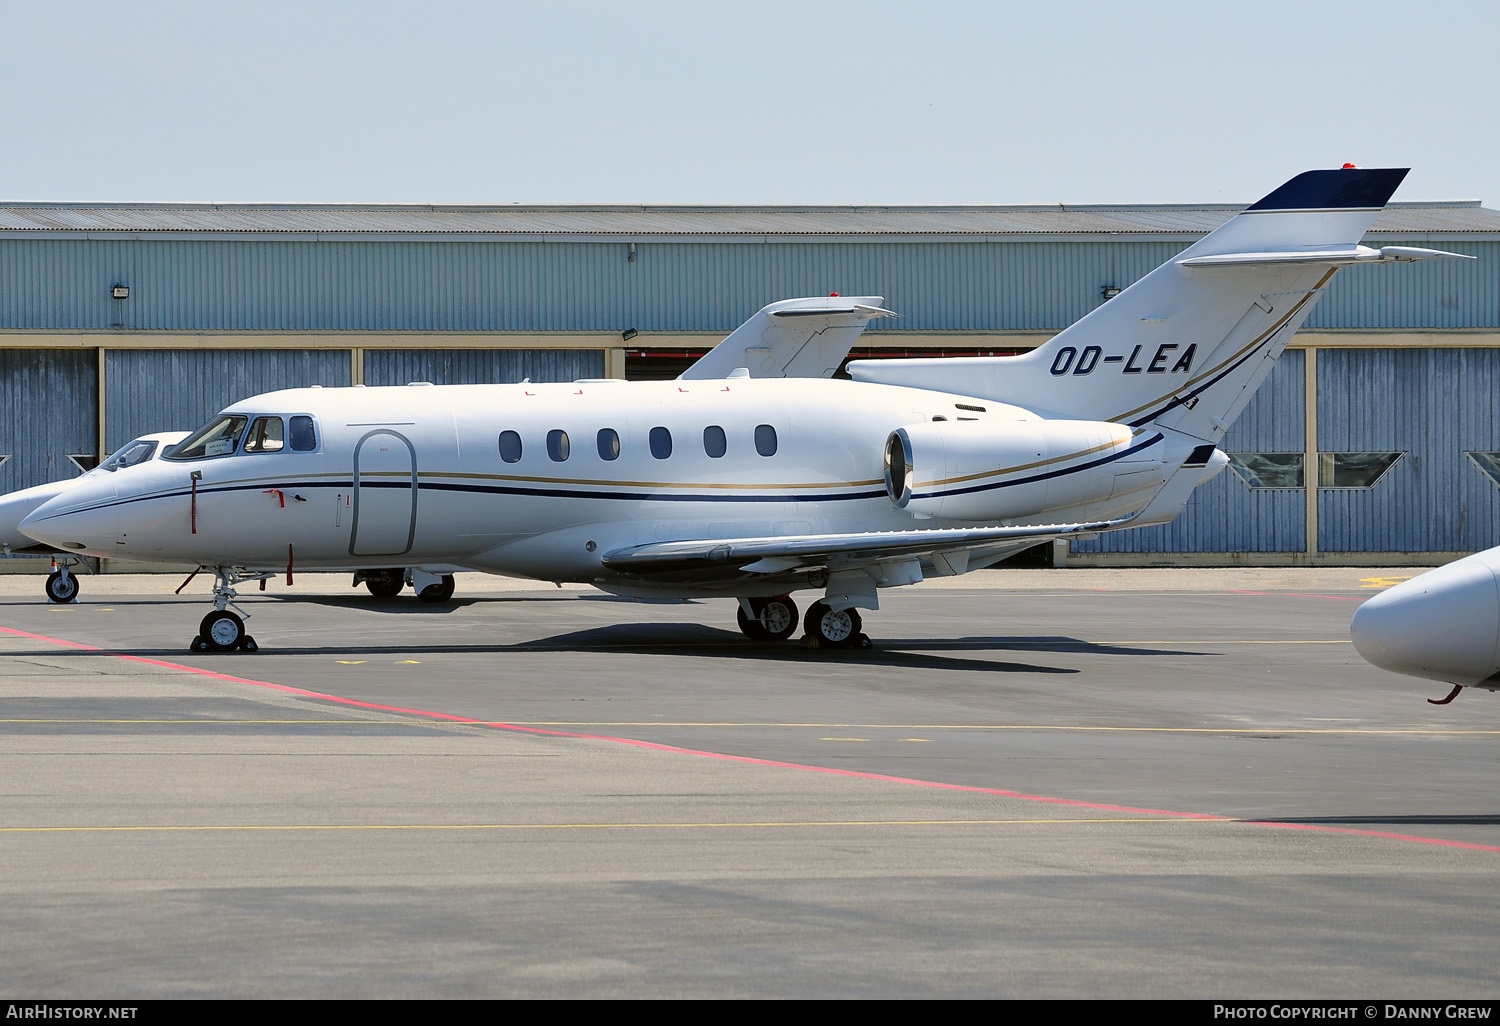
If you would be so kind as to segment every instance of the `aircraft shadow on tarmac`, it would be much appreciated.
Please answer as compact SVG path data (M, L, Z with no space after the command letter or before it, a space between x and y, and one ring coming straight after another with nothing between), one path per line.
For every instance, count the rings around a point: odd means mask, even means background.
M777 643L752 642L733 631L694 623L618 623L505 644L465 643L417 645L360 643L342 646L279 644L269 636L258 656L355 656L402 655L611 652L771 662L834 663L925 670L1074 674L1084 672L1078 668L983 658L981 653L1042 652L1112 656L1168 656L1213 657L1214 653L1096 644L1067 637L879 638L867 649L816 650L795 639ZM252 673L254 659L234 653L203 657L216 668L235 673ZM178 662L186 655L180 648L169 647L158 649L132 649L129 654Z

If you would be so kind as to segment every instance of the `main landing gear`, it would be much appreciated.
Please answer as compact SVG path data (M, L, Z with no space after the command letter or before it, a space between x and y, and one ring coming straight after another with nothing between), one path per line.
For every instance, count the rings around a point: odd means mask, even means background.
M797 628L798 608L789 596L782 596L773 598L758 598L742 599L737 610L738 625L747 638L758 641L783 640L791 636Z
M804 618L804 629L807 637L815 648L833 648L870 647L869 639L861 632L862 619L857 609L852 607L835 611L827 603L820 601L810 606Z
M371 595L380 599L391 599L399 596L408 583L412 584L420 601L442 604L449 601L457 588L453 574L434 574L410 568L393 568L380 570L360 570L355 573L354 584L364 583Z
M805 632L804 644L819 648L870 648L869 638L861 632L862 622L858 609L852 608L833 610L826 602L818 601L809 607L801 622ZM785 640L795 632L798 620L798 608L789 596L771 598L741 598L737 612L738 625L747 638L756 641Z
M237 649L247 652L254 652L259 649L255 639L246 632L244 620L250 615L242 610L238 613L229 609L238 595L233 586L241 582L266 580L278 575L267 572L247 572L221 566L213 568L216 580L213 592L215 609L202 619L198 635L193 638L189 648L195 653L212 652L229 652Z

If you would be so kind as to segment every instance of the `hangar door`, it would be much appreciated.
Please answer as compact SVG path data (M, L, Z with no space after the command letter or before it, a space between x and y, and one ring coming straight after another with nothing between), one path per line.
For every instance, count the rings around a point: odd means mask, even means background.
M84 466L92 466L98 459L97 351L93 349L0 349L0 380L6 382L4 400L0 404L0 494L79 475L82 467L69 457L78 456Z
M527 378L539 383L604 377L604 353L599 350L369 350L364 353L364 380L367 385L403 385L417 380L440 384L515 383Z
M264 392L315 385L346 386L350 384L350 360L348 350L141 350L107 350L105 360L105 395L106 441L111 451L139 434L171 430L193 430L229 404Z

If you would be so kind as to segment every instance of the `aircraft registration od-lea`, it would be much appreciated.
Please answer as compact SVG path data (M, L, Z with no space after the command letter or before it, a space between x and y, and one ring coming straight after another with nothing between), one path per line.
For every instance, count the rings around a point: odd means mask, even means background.
M878 590L983 568L1039 541L1171 521L1196 487L1228 463L1217 445L1341 266L1457 256L1432 250L1358 244L1407 171L1348 168L1299 174L1030 353L1012 357L854 361L847 381L828 378L867 319L884 314L878 298L795 300L770 305L674 381L292 389L234 403L160 460L78 485L24 518L22 531L63 551L211 567L215 601L191 646L197 650L255 649L232 605L235 583L306 569L411 567L418 589L441 585L455 568L591 586L625 596L737 598L739 626L752 639L788 638L798 625L795 591L818 591L802 622L810 639L825 647L866 644L858 610L878 608Z
M1357 609L1350 627L1354 647L1367 662L1392 672L1453 684L1453 688L1444 699L1429 699L1430 704L1448 704L1467 686L1500 691L1500 546L1457 560L1376 594Z

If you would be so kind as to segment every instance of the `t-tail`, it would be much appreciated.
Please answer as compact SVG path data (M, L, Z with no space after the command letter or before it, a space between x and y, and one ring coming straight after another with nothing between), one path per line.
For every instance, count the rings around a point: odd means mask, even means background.
M1162 432L1165 445L1163 464L1172 479L1135 523L1172 520L1193 487L1223 467L1226 458L1215 449L1342 265L1457 257L1461 255L1406 247L1369 248L1358 243L1405 176L1408 169L1313 170L1298 175L1035 350L1021 356L968 359L859 361L848 366L854 379L924 387L1014 404L1050 417L1112 422Z

